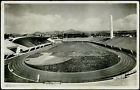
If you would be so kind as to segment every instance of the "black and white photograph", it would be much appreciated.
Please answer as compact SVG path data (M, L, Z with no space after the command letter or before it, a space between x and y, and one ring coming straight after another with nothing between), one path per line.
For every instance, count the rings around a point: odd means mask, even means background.
M3 1L1 5L1 61L1 84L2 88L7 89L138 89L139 85L139 29L139 2L135 1L92 1L82 1L78 2L74 1L41 1L43 2L35 1Z

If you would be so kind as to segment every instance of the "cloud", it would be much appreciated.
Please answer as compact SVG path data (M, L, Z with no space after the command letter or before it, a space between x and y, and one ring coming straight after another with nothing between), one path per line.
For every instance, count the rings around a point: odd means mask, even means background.
M16 31L18 33L27 33L25 32L30 33L32 33L38 31L45 32L43 31L51 30L56 24L56 22L59 22L61 18L60 16L56 15L42 15L30 13L31 14L26 14L25 16L19 17L18 17L11 15L6 16L6 21L5 19L6 23L5 22L6 26L6 31L11 33Z
M114 29L119 30L136 30L137 26L135 25L137 25L136 20L137 22L137 15L135 14L131 14L123 18L117 19L119 20L114 21Z
M29 13L21 17L17 17L13 15L10 15L10 14L6 16L6 21L5 19L6 23L5 24L6 32L11 33L15 32L18 33L32 33L37 31L44 32L58 30L62 31L65 30L73 29L80 30L93 30L102 29L100 28L101 26L101 19L99 18L88 18L83 20L79 20L75 18L65 18L59 15L45 15Z
M65 18L60 15L55 14L45 15L38 14L32 13L28 13L20 17L17 17L13 15L9 14L6 15L5 20L5 31L8 33L33 33L37 31L44 32L58 30L60 31L72 29L87 31L104 30L109 30L109 20L107 21L105 21L106 19L98 17L94 18L88 18L80 20L75 18ZM132 14L125 17L114 21L114 29L117 30L129 30L136 29L136 14Z

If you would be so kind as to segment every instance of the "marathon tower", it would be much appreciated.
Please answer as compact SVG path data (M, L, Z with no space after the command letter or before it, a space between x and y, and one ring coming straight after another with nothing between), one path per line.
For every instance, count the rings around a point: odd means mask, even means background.
M110 30L111 28L110 33L110 37L112 40L113 36L113 18L111 14L110 17Z

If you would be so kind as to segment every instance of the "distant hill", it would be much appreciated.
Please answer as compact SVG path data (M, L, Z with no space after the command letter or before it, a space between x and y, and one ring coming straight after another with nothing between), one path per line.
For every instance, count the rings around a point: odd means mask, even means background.
M55 37L59 36L63 37L64 34L73 34L71 35L76 34L84 34L90 36L110 36L110 31L109 30L107 31L83 31L72 29L68 29L70 30L60 31L56 31L42 32L35 32L31 34L26 34L27 37L28 36L40 36ZM125 30L122 30L118 31L114 31L114 35L116 36L120 36L129 34L135 36L136 36L136 30L128 30L130 31ZM11 36L12 37L26 36L24 35L25 34L21 34L14 33L10 34L5 34L5 38L7 38Z

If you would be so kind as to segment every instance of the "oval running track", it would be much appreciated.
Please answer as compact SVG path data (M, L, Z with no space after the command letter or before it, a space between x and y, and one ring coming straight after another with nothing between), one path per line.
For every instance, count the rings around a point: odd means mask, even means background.
M107 50L109 50L116 54L120 56L120 61L116 64L110 67L103 69L93 71L85 72L68 73L64 72L53 72L40 70L32 68L25 64L25 61L28 56L40 51L44 49L42 47L42 49L34 51L29 52L29 54L27 53L23 55L17 57L12 60L8 65L9 70L15 75L23 79L29 80L32 81L37 82L37 78L39 74L39 77L40 75L39 82L57 82L72 83L83 82L96 81L101 80L112 77L125 73L131 70L135 67L136 63L136 60L132 57L124 53L115 51L110 49Z

